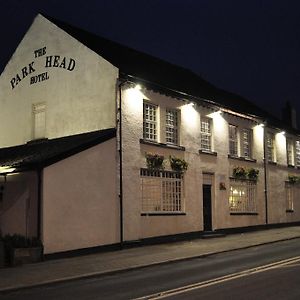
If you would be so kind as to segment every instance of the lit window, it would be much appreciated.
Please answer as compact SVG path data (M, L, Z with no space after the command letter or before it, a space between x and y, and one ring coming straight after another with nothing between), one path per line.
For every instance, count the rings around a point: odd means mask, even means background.
M296 149L296 166L299 167L300 167L300 141L296 141L295 147Z
M286 211L289 212L293 212L294 210L294 200L295 200L297 195L299 194L300 190L300 185L296 183L285 182L286 200Z
M243 129L242 131L241 138L242 136L241 144L241 148L242 156L246 158L251 158L251 143L252 131L248 129Z
M231 179L230 182L229 205L229 209L231 213L256 213L257 209L256 204L256 182L255 182L251 180L241 180Z
M201 150L208 151L212 151L211 138L211 124L210 119L202 117L201 120Z
M45 138L46 124L46 104L44 103L40 103L36 104L33 104L32 108L33 118L33 139L38 139Z
M147 213L184 212L183 193L183 177L182 173L170 171L153 170L145 169L141 169L142 212Z
M267 160L270 162L275 162L275 156L274 139L274 134L270 133L267 133Z
M157 106L149 103L144 102L143 107L143 138L147 140L153 141L157 141Z
M287 164L290 165L294 165L294 145L292 139L286 139L286 143L287 159Z
M178 145L178 112L177 110L167 109L166 112L166 143Z
M232 156L238 156L238 146L237 131L237 127L233 125L229 125L229 154Z

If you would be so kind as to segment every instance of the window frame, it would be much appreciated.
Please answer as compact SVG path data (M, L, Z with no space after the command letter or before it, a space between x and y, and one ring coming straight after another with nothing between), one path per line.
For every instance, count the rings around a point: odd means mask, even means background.
M166 108L165 111L165 140L166 144L174 145L178 145L180 144L179 140L180 136L180 112L178 109L170 108ZM173 116L173 120L170 118L168 118L168 113L174 114ZM173 121L173 125L172 123L168 123L168 121ZM172 140L173 138L173 142Z
M231 124L230 123L228 127L228 131L229 149L229 155L233 157L239 157L238 140L238 127L235 125ZM232 136L232 132L233 133L231 129L234 129L234 136Z
M147 141L156 142L158 142L159 131L158 118L158 105L152 103L144 100L143 105L143 139ZM152 121L150 117L149 116L146 120L146 112L148 112L148 117L153 110L155 114L151 114L152 118L155 118ZM148 106L148 109L145 108ZM150 137L153 136L153 138Z
M273 163L277 162L276 161L275 146L275 134L271 132L267 132L266 141L266 151L267 161ZM270 144L269 142L270 140Z
M211 152L213 151L212 146L212 121L210 118L206 117L201 117L200 122L200 148L202 151ZM205 123L209 126L207 126L207 130L205 131L202 130L203 128L202 124ZM204 147L207 145L207 143L209 147ZM205 125L204 127L206 127ZM208 140L208 143L207 142Z
M252 159L252 148L253 134L252 129L248 128L242 128L241 131L241 151L242 156L241 154L240 156L247 159ZM248 135L247 142L244 138L244 133L246 133L246 131ZM248 148L248 155L246 155L246 148Z

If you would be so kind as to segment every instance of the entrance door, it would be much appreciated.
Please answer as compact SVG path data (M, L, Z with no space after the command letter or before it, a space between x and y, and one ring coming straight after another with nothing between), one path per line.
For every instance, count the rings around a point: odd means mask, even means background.
M203 186L203 217L204 227L204 231L212 231L212 216L211 197L211 185L205 184Z

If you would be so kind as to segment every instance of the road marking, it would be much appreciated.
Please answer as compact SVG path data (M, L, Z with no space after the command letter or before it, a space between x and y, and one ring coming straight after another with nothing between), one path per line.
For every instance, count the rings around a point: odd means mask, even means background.
M177 295L186 292L206 287L224 282L243 277L258 273L285 266L289 265L296 262L300 262L300 255L295 257L291 258L272 263L257 267L242 271L223 276L216 278L200 282L184 286L177 288L164 291L145 296L138 298L132 300L150 300L161 299Z

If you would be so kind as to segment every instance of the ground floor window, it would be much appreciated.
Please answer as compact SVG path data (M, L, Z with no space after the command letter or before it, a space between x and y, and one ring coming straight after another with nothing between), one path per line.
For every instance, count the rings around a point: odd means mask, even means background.
M184 211L183 182L183 177L182 173L170 171L157 170L141 169L140 173L141 183L142 207L142 213L155 213L182 212Z
M300 191L300 185L298 184L287 182L285 183L286 199L286 211L289 212L293 212L294 210L294 202L296 195L299 195Z
M229 209L231 213L257 213L256 196L257 191L256 186L256 181L252 180L244 180L230 179Z

